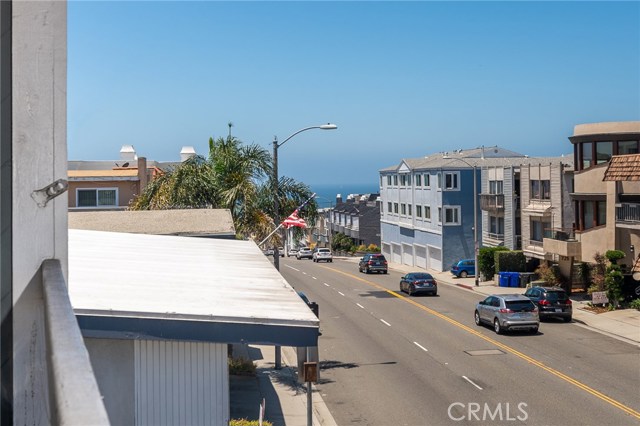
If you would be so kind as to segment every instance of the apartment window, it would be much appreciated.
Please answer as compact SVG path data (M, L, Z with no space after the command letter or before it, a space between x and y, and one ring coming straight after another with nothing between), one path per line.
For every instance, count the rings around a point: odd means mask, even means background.
M424 206L425 212L425 216L424 214L425 219L430 220L431 220L431 210L430 206Z
M550 180L531 180L531 199L538 200L550 200Z
M421 180L422 175L418 174L416 175L415 176L415 186L417 187L422 186L422 178Z
M393 175L393 182L396 187L398 184L398 177L397 175Z
M380 176L380 187L382 188L384 183L383 178L383 176Z
M392 182L392 177L391 175L387 175L387 186L391 186Z
M437 176L437 188L440 189L442 188L442 177L441 173L438 173Z
M113 188L107 189L77 189L76 203L77 207L110 207L117 206L117 189Z
M456 172L447 172L449 173L445 173L445 189L450 190L455 190L459 189L459 183L458 185L459 178L459 174Z
M398 214L398 203L394 203L394 213L397 214Z
M426 187L430 187L430 176L429 174L425 174L424 177L424 184Z
M408 176L406 174L402 174L400 177L401 186L407 186Z
M493 180L489 181L489 193L492 194L503 194L503 184L504 182L500 180Z
M531 218L531 234L530 239L533 241L539 242L541 243L545 237L549 238L551 230L551 222L543 221L538 218Z
M438 210L438 222L441 223L442 223L442 208L439 207Z
M619 141L617 144L618 151L618 155L635 154L639 153L638 148L638 141Z
M577 211L580 216L578 220L581 230L586 230L606 224L606 201L578 201Z
M388 202L388 206L387 211L390 213L392 213L392 203L390 202Z
M418 218L422 218L422 206L418 205L416 207L416 217Z
M592 166L593 164L593 151L592 153L593 144L590 142L585 142L587 143L582 143L580 147L582 152L581 151L582 157L582 169L586 169Z
M460 206L453 207L449 206L444 208L444 225L460 225Z
M489 231L494 237L498 238L502 238L504 234L504 219L505 218L501 217L490 216L490 231Z
M410 204L408 204L407 209L408 216L412 216L412 205Z
M401 213L402 215L406 215L406 204L402 203L401 206Z
M606 162L610 160L613 154L613 142L596 142L596 164L600 164Z

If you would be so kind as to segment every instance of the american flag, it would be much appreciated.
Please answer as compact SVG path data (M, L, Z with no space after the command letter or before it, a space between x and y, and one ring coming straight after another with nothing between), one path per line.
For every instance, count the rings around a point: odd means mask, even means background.
M295 209L295 211L285 219L282 223L283 226L288 229L291 227L297 227L306 228L307 226L306 222L298 216L299 212L308 202L314 198L316 194L314 192L309 199L308 199Z
M306 223L303 219L298 216L298 209L296 209L293 213L286 218L282 223L285 228L296 227L306 228Z

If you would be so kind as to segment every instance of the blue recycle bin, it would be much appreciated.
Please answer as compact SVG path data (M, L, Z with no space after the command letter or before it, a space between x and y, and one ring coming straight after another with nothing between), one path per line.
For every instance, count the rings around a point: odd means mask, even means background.
M510 285L510 273L508 272L500 272L499 275L499 287L509 287Z

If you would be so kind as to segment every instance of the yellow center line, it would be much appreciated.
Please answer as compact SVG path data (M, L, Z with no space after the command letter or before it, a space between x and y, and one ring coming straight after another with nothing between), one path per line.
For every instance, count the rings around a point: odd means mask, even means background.
M640 412L636 411L581 382L551 367L547 366L543 363L511 347L493 339L447 316L414 301L407 297L399 294L380 285L346 272L324 266L327 269L355 279L385 292L424 311L444 320L455 326L484 340L540 368L573 385L608 403L630 415L640 419Z

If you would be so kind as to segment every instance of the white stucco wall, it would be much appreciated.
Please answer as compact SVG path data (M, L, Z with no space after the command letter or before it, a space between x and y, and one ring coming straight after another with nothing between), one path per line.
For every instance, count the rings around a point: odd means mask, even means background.
M67 277L67 195L62 195L44 207L39 207L31 197L32 192L66 176L66 18L67 6L65 1L14 1L12 13L12 143L13 156L12 167L13 264L14 404L14 424L47 424L49 418L46 397L46 376L40 266L45 259L58 258Z

